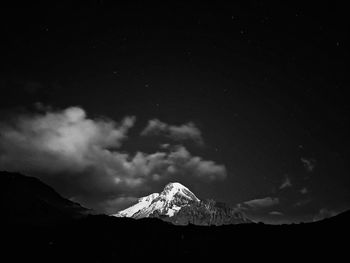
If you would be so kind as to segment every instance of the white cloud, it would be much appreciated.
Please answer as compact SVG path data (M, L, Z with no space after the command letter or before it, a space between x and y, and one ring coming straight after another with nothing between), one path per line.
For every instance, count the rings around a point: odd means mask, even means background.
M303 158L303 157L300 159L303 164L305 168L308 172L313 172L315 168L316 164L316 160L311 158L312 159Z
M244 204L245 204L253 208L265 208L274 206L278 204L279 204L279 198L265 197L267 198L257 199L256 199L244 202Z
M176 126L177 125L170 125L161 121L157 119L149 120L147 125L141 133L141 135L145 136L160 135L165 136L177 141L192 140L198 144L203 145L203 141L201 131L197 128L195 124L191 122L184 124Z
M94 120L86 118L86 114L84 110L78 107L71 107L61 111L51 112L41 115L28 115L18 117L13 125L3 124L0 125L0 147L1 151L0 160L1 167L12 170L18 167L27 170L43 169L47 172L55 172L68 170L81 171L96 161L95 155L103 155L106 147L119 147L126 136L128 129L132 127L135 121L135 117L126 117L122 122L118 124L110 120Z
M168 143L163 143L165 144L160 144L159 148L160 147L162 149L169 149L170 146L172 146Z
M287 175L285 175L284 181L282 183L279 188L280 189L284 189L290 187L292 187L292 184L289 176Z
M50 111L44 114L20 116L11 124L7 123L0 124L0 170L17 171L38 177L49 183L67 197L72 197L84 204L98 209L109 200L118 200L122 196L139 196L140 192L152 191L152 186L157 183L166 183L166 180L176 180L182 177L190 177L208 181L224 179L227 174L225 166L193 155L183 146L165 147L160 151L150 154L139 151L134 154L130 154L120 150L122 143L127 137L127 132L135 124L135 117L130 116L117 123L111 120L92 119L88 118L84 110L78 107L72 107L59 111Z
M276 211L272 211L268 213L271 215L278 216L283 216L284 214L282 212Z
M187 151L185 147L179 146L174 151L169 154L169 159L172 163L172 166L175 170L180 168L186 170L190 173L197 177L211 180L220 179L224 179L227 175L225 166L219 165L212 161L204 160L201 157L193 156Z

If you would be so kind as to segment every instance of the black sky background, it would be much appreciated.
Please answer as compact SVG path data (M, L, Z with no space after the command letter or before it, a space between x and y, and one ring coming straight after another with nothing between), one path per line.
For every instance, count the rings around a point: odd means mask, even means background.
M161 139L142 140L136 136L149 119L157 118L167 123L178 124L193 121L201 130L206 144L203 148L187 144L192 153L225 165L229 175L225 181L202 184L189 180L186 185L199 196L221 200L231 204L271 196L280 197L280 206L275 208L292 218L316 213L322 209L339 210L349 206L349 141L348 137L349 107L346 91L349 85L349 50L348 46L349 24L345 6L333 1L312 3L248 1L222 4L192 4L176 2L160 5L138 2L123 4L104 1L85 1L79 4L72 4L68 0L54 4L1 7L1 91L0 104L3 119L10 112L31 110L36 102L58 108L80 105L91 116L105 116L118 120L127 115L135 115L138 119L122 149L132 152L139 150L152 153ZM305 168L300 158L314 159L315 167L312 173ZM292 186L285 189L279 189L286 175L291 179ZM301 195L300 190L306 186L308 193ZM302 209L296 204L304 202Z

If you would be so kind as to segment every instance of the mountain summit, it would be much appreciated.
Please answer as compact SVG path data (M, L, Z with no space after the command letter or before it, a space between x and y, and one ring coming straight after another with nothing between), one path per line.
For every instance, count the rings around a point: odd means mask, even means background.
M230 207L223 203L217 202L213 200L200 200L186 187L179 183L168 183L161 193L154 193L138 199L138 202L134 205L113 215L117 217L129 217L137 219L149 217L154 217L177 224L183 224L212 225L232 224L241 223L246 223L251 222L238 207Z
M147 196L138 199L138 203L126 209L121 211L114 215L118 217L130 217L140 219L138 218L152 217L156 215L159 216L165 216L172 217L176 213L183 207L191 204L200 201L188 188L179 183L170 183L165 186L164 190L160 193L154 193Z

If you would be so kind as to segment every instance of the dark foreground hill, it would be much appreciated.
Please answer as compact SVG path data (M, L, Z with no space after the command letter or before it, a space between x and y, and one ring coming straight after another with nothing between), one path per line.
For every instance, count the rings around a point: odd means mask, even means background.
M41 227L37 226L3 224L0 226L3 255L12 260L5 262L21 262L25 261L40 262L119 262L123 260L161 261L171 259L197 259L214 258L219 259L225 257L230 261L242 257L251 260L257 258L264 261L304 260L315 260L320 257L336 262L348 254L349 231L348 224L350 218L348 213L335 218L316 223L284 226L271 226L260 224L249 224L225 226L176 226L157 219L140 219L116 218L105 216L89 216L83 219L75 220L54 226Z
M174 260L178 261L197 260L224 261L224 262L257 260L262 261L277 261L298 260L302 261L309 260L315 261L320 258L334 262L346 259L348 255L349 225L350 213L346 212L335 217L314 223L276 226L260 224L244 224L220 226L178 226L153 218L142 219L118 218L101 215L76 216L83 208L74 203L62 200L60 196L52 195L53 189L49 188L45 190L25 191L26 197L35 213L29 217L30 211L27 205L24 214L19 206L15 210L12 206L24 203L11 200L11 205L6 204L7 200L2 198L2 218L0 226L1 254L2 262L110 262L149 261L153 262ZM12 220L18 216L17 212L21 215L27 215L30 220ZM57 213L59 219L63 213L63 219L52 221ZM51 224L42 224L46 220L50 220ZM44 210L41 206L43 201L46 205ZM17 211L16 213L9 212L8 207L12 207L10 211ZM52 199L47 199L47 193ZM64 206L68 209L65 213ZM48 212L50 216L45 217Z
M3 221L8 221L20 223L29 223L42 225L45 224L54 224L63 221L81 217L85 214L89 213L88 209L84 208L79 204L66 199L61 196L52 188L36 178L22 175L18 173L0 172L0 208L3 213L0 219Z

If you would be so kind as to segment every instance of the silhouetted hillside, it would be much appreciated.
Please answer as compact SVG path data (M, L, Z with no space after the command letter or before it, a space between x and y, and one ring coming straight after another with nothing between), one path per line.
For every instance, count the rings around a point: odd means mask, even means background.
M108 262L122 260L160 260L170 257L176 259L200 259L213 257L218 259L224 257L234 258L241 256L251 259L259 258L270 261L270 257L276 260L278 253L283 252L288 255L288 259L303 260L307 257L315 259L321 256L326 259L331 259L335 262L347 253L349 229L346 223L349 218L349 213L340 216L340 224L337 218L321 222L296 225L280 226L257 224L248 224L225 226L178 226L155 219L139 219L117 218L106 216L91 216L52 227L26 227L22 225L9 227L2 224L2 239L6 253L11 255L13 260L33 260L37 262Z
M248 261L257 259L262 261L309 260L315 260L320 257L335 263L347 255L348 247L350 211L335 217L314 223L310 223L278 226L251 223L219 226L179 226L154 218L137 219L125 218L119 218L101 215L88 215L84 217L64 216L65 220L56 220L54 224L26 224L24 220L3 221L0 226L2 256L9 262L115 262L139 260L146 261L167 261L173 259L179 261L212 259L218 261L234 261L240 258ZM3 217L12 218L23 215L31 221L37 220L41 222L65 215L79 214L82 208L76 204L62 198L50 188L35 179L22 176L2 173L1 181L6 183L6 188L2 183L1 203L1 210L11 213Z
M36 178L22 175L18 173L0 172L0 208L3 215L0 219L4 221L16 222L42 224L52 223L57 221L71 219L85 214L88 210L82 207L78 204L68 200L59 195L56 191Z

